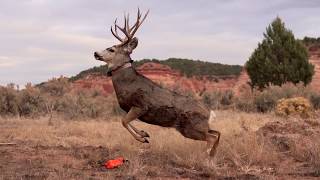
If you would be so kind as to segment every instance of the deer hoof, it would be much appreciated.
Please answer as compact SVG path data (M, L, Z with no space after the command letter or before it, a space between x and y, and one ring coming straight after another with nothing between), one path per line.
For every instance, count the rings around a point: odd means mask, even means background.
M146 132L142 130L141 133L143 137L150 137L150 135Z

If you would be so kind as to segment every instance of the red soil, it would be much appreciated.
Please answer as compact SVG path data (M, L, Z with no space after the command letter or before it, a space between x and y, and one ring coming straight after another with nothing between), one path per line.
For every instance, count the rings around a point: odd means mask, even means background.
M232 76L218 77L214 79L210 79L206 77L193 77L189 78L182 75L177 71L172 69L168 66L155 63L146 63L136 69L138 72L155 82L170 89L175 90L179 90L185 92L189 92L193 93L198 94L204 91L208 91L217 89L221 90L225 90L230 89L236 84L238 77L236 76ZM106 95L113 92L112 82L110 77L100 76L92 74L84 78L79 80L75 81L73 85L74 85L75 89L95 89L101 92Z
M310 57L309 60L315 67L315 73L313 77L313 79L310 85L311 85L312 88L318 91L320 91L320 49L315 49L311 48L309 49L309 53Z

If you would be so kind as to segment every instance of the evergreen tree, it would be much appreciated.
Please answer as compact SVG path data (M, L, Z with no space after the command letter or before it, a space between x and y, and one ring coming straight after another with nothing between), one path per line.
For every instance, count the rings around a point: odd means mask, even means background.
M262 43L259 43L257 48L253 53L249 59L246 64L246 68L250 78L252 87L259 87L260 89L264 88L270 84L282 86L281 85L287 82L291 82L296 84L302 81L305 85L311 82L314 71L314 67L308 60L308 54L307 50L301 42L295 38L291 30L286 29L284 24L278 16L267 28Z

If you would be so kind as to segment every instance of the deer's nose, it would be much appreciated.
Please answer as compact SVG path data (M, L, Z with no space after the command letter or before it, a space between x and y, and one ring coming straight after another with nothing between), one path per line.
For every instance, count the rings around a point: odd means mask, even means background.
M96 52L94 52L94 55L95 59L100 60L101 58L101 56Z

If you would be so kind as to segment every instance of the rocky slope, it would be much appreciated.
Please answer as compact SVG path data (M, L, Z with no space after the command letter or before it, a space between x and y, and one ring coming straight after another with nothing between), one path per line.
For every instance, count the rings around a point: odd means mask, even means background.
M231 89L235 85L238 80L238 77L234 75L214 77L189 77L184 76L179 72L170 68L169 66L151 62L148 62L138 67L137 71L148 78L162 86L169 88L173 90L177 90L183 93L191 93L200 94L205 91L216 90L216 89L223 90ZM73 84L76 89L96 89L100 91L106 95L112 93L113 89L112 85L111 78L102 75L90 74L83 78L75 81Z

